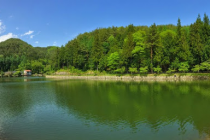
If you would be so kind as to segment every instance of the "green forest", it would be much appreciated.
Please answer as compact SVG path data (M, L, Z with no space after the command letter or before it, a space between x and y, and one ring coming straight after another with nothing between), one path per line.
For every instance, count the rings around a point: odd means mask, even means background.
M90 71L109 73L168 73L179 72L183 73L190 72L210 72L210 22L208 17L205 13L202 19L199 14L195 22L188 26L182 26L179 18L176 25L169 24L167 25L156 25L155 23L150 26L139 26L129 25L125 27L119 27L99 28L93 31L80 34L74 39L69 41L63 46L34 47L27 43L19 39L12 38L0 43L0 72L13 71L21 71L25 69L31 69L33 73L42 73L51 74L57 71L62 70L79 73Z

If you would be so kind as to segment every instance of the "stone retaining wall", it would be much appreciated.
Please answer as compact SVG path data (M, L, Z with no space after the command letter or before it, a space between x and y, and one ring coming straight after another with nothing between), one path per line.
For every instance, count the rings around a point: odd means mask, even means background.
M53 76L47 75L46 78L50 78L63 79L82 79L99 80L111 80L128 81L184 81L201 80L209 80L210 78L209 76Z

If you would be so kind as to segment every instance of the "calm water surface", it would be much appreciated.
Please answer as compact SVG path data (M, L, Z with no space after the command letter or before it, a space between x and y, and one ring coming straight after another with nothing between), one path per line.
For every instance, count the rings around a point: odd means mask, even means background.
M7 140L65 140L69 139L86 140L96 140L100 139L111 140L130 140L141 139L145 140L156 139L167 139L174 140L185 139L189 140L206 139L210 139L210 81L182 82L128 82L106 81L69 80L53 80L42 78L28 77L26 78L0 78L0 139Z

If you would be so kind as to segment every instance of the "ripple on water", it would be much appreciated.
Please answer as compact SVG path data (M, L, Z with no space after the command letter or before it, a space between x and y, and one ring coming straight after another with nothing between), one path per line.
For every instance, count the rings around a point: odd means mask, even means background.
M210 105L210 101L209 96L206 96L210 89L208 84L196 85L198 84L157 83L153 84L149 83L138 84L132 83L122 83L87 81L49 81L36 79L25 81L21 78L19 82L12 81L0 82L0 140L5 138L8 139L28 139L32 138L37 139L86 139L169 139L207 139L209 135L208 131L210 127L210 113L208 112ZM198 91L193 89L198 86Z
M0 124L0 140L6 140L6 136L5 138L4 134L3 130L1 126L1 121Z

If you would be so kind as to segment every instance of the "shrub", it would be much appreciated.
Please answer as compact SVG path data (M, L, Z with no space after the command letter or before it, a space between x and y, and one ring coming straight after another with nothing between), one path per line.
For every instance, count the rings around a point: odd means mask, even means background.
M168 74L170 74L176 71L176 70L169 68L168 71L165 72Z
M195 65L194 68L190 69L194 72L199 72L200 70L200 65Z
M18 77L22 76L21 75L21 72L20 71L15 71L17 72L13 73L13 76Z
M137 70L137 68L135 68L129 67L129 72L131 72L131 74L139 72Z
M144 73L144 74L148 72L148 66L144 67L140 67L140 73Z
M189 68L189 64L187 62L183 62L181 63L180 63L179 67L179 71L182 72L188 72Z
M158 73L159 74L162 70L162 68L158 65L155 69L154 67L154 71Z

